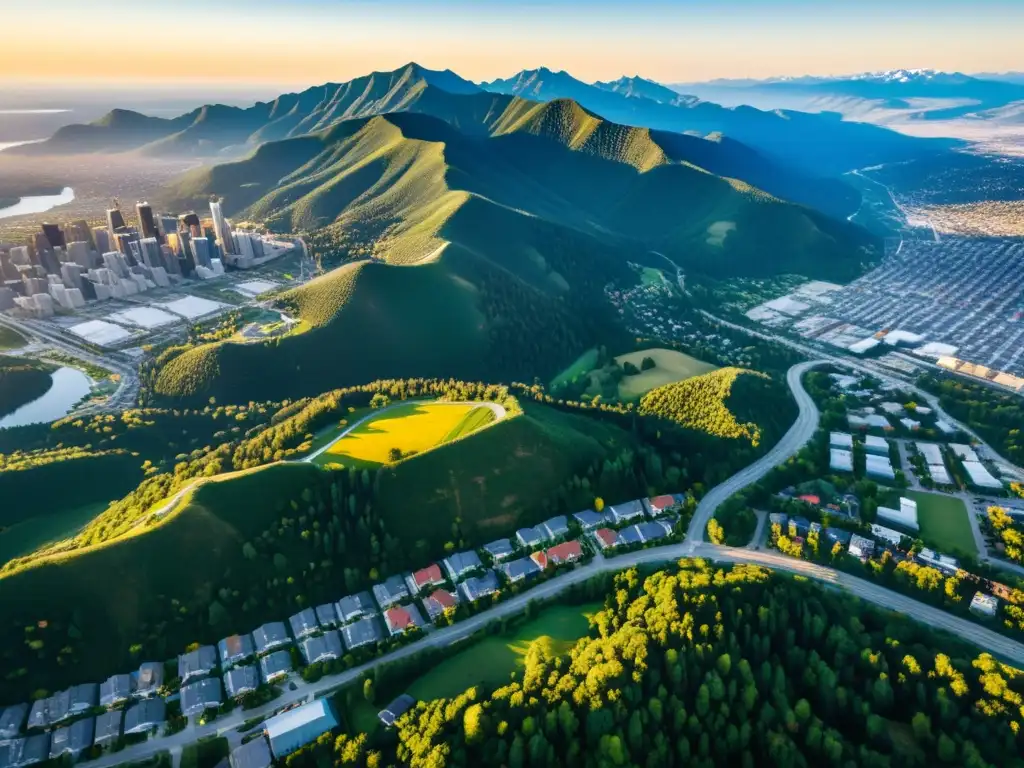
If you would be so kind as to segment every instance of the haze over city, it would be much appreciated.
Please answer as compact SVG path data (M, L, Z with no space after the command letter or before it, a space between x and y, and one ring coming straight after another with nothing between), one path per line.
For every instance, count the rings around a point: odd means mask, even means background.
M899 67L923 67L970 72L1024 68L1019 56L1019 32L1024 26L1024 4L1010 0L979 0L969 3L946 0L837 0L825 3L808 0L706 0L617 2L440 0L433 2L350 2L343 0L298 0L287 2L228 0L212 3L195 0L107 0L100 6L75 0L42 0L5 7L5 26L25 33L8 36L0 69L0 81L53 85L80 82L104 85L196 81L300 86L347 79L372 70L388 70L412 60L440 69L450 68L475 81L505 76L525 67L543 66L567 70L586 81L636 74L665 82L807 74L839 74ZM47 18L45 35L37 28L39 18Z

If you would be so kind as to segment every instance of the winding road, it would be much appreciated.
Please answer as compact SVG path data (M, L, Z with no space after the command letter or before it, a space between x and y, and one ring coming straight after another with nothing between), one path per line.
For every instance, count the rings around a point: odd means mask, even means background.
M354 682L376 666L405 658L430 648L447 648L465 639L495 620L520 613L529 602L553 599L572 586L598 575L639 565L671 562L688 557L701 557L717 562L753 564L803 576L843 590L869 603L911 617L927 625L976 644L1020 666L1024 666L1024 644L969 621L857 577L807 561L794 559L774 552L721 546L702 542L703 532L714 511L730 496L753 483L799 451L817 430L819 412L800 381L806 371L827 361L815 360L796 364L787 372L787 382L800 408L796 422L777 444L759 460L710 490L699 505L684 542L648 549L609 558L598 555L590 562L555 577L459 623L430 631L425 637L354 668L311 684L298 679L277 699L253 710L237 710L204 726L191 725L183 731L168 737L156 737L86 763L95 768L108 768L115 765L142 760L167 750L177 754L184 746L205 737L228 734L237 743L237 728L250 719L269 716L284 707L307 701Z

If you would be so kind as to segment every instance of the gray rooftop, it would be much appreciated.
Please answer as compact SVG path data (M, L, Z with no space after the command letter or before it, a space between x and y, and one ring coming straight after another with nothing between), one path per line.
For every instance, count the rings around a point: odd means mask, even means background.
M260 684L259 673L255 665L244 665L234 667L223 676L225 689L232 698L255 690Z
M589 530L602 526L606 521L604 514L589 509L574 513L573 516L583 529Z
M537 527L525 527L516 531L516 538L522 547L532 547L544 542L547 537L547 533L539 526Z
M317 620L321 626L326 628L334 626L338 623L338 614L335 606L332 602L316 607L315 611Z
M469 601L473 601L499 590L499 585L497 574L492 570L489 569L480 576L469 577L460 586L463 593Z
M374 597L382 609L386 608L410 596L406 583L404 574L397 574L390 577L381 583L374 585L372 589Z
M509 539L499 539L484 545L483 549L489 553L495 560L501 560L511 555L515 551Z
M96 706L98 701L99 687L96 683L84 683L72 687L68 690L69 700L69 712L73 714L82 712Z
M272 757L269 744L266 738L261 736L232 750L229 760L231 768L269 768L272 764Z
M263 681L268 682L276 676L290 672L292 668L291 654L285 650L279 650L266 655L260 658L260 670Z
M130 698L133 691L132 677L128 674L121 674L117 675L113 675L100 685L99 694L99 703L105 707L109 707L115 704Z
M451 579L455 581L471 570L482 567L482 564L479 557L475 551L465 551L451 554L442 562Z
M164 668L162 663L158 662L145 662L140 665L137 675L136 692L140 695L148 695L154 693L163 685L164 679Z
M369 616L342 628L341 632L345 647L350 650L372 643L384 640L384 632L379 618L375 616Z
M291 639L283 622L278 621L276 622L270 622L259 627L252 633L258 654L275 648L290 644Z
M387 726L393 726L396 720L411 709L417 704L416 699L408 694L402 694L390 703L382 710L378 714L379 719Z
M527 557L511 561L504 565L505 572L510 581L517 581L521 579L541 572L541 568L531 558Z
M255 644L250 634L239 635L236 634L222 639L218 644L219 657L221 664L227 666L238 663L255 654Z
M657 522L648 521L638 524L637 527L645 542L660 539L669 535L669 531L666 530L664 526Z
M318 631L319 625L317 621L316 614L313 608L306 608L291 616L289 620L293 636L299 640Z
M222 690L220 678L212 677L202 679L181 688L181 705L182 713L187 716L196 715L209 708L218 707L222 700Z
M607 507L606 513L611 520L615 522L621 522L644 516L644 510L642 501L638 499Z
M619 536L617 544L619 546L643 543L643 537L637 525L633 525L619 531Z
M375 614L378 608L371 594L367 591L363 591L343 598L337 602L336 606L339 618L343 622L348 622L356 619Z
M165 710L165 701L161 698L153 698L141 701L126 710L124 720L124 733L129 734L151 729L165 722L166 717Z
M569 534L568 518L564 515L560 515L551 518L543 522L541 526L546 532L548 536L553 539Z
M217 650L212 646L202 646L194 650L178 656L178 670L179 678L184 682L192 678L208 674L217 667Z
M14 705L5 708L0 716L0 738L11 738L15 736L20 732L29 711L30 705L26 703Z
M13 768L30 765L42 762L49 758L50 733L43 733L16 739L0 747L0 765L9 766Z
M100 744L106 743L115 740L120 737L122 724L124 717L124 712L121 710L113 710L97 716L95 722L95 743Z
M336 630L329 630L319 636L310 637L303 641L301 648L305 659L310 664L331 659L337 659L344 655L341 638Z
M93 745L95 721L91 716L77 721L68 726L57 729L52 732L49 756L52 760L66 753L76 754Z

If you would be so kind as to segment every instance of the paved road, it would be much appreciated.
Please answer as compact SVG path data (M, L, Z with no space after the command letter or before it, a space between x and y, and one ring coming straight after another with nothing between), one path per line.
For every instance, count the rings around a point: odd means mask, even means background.
M756 482L774 468L793 456L810 440L818 426L819 412L811 397L802 386L801 378L809 369L827 362L822 360L813 360L795 365L787 373L787 382L798 404L799 414L796 421L776 445L762 457L708 492L700 502L688 528L687 537L690 541L697 542L702 540L708 523L716 510L725 500L744 488Z
M507 414L505 407L496 403L485 401L439 401L427 399L405 400L393 403L381 409L376 410L364 416L348 426L338 434L336 438L302 459L301 462L311 462L325 452L336 442L347 435L367 420L376 418L386 411L417 402L432 402L436 404L467 405L486 407L494 413L496 422L504 419Z

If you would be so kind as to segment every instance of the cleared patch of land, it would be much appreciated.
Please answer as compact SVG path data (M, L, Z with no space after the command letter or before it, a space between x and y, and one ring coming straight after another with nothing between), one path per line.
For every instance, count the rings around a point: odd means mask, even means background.
M645 356L654 359L656 367L632 376L625 376L619 384L619 396L625 400L636 399L654 388L717 370L715 366L675 350L656 348L622 355L615 358L619 366L629 361L639 369Z
M381 465L392 461L391 452L396 449L404 456L423 452L449 441L468 434L494 420L494 415L488 408L467 404L441 403L410 403L400 405L364 422L333 444L314 461L319 464L336 463L358 465ZM488 416L481 416L475 411L484 411Z
M597 348L593 348L588 350L581 355L568 367L551 380L550 387L554 388L572 380L577 377L586 375L597 365L599 354Z
M641 272L641 281L643 285L648 285L659 286L665 284L667 281L662 271L656 268L644 267Z
M905 495L918 503L918 517L921 535L924 540L931 543L943 553L965 555L976 557L978 552L967 515L968 511L960 499L945 495L906 490Z

